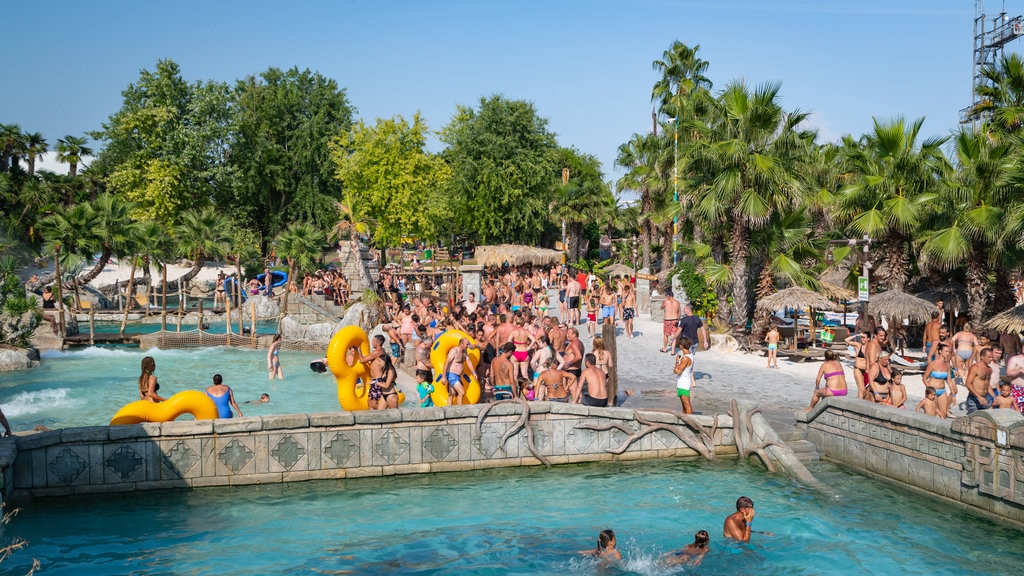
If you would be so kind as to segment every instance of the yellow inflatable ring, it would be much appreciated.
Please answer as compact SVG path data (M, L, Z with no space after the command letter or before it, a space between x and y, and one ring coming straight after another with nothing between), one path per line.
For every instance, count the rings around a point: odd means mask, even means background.
M448 384L446 376L443 372L448 353L452 348L457 346L462 338L469 340L471 344L475 346L475 341L467 333L457 330L447 330L436 337L430 352L430 360L435 374L434 383L434 391L431 396L436 406L449 406ZM474 404L478 402L482 391L475 375L464 373L462 377L465 393L463 400L464 404ZM479 365L480 357L480 351L476 348L470 348L467 353L468 360L475 369Z
M172 421L183 414L190 413L198 420L216 419L219 415L216 406L212 400L203 392L192 390L186 390L173 395L163 402L156 403L144 400L135 401L124 406L118 411L110 422L110 426L133 424L144 422L163 422Z
M346 326L337 332L332 338L329 344L326 356L329 368L336 378L339 404L345 411L357 411L369 409L369 400L368 396L370 377L370 372L366 365L357 361L352 367L347 363L346 354L351 347L359 347L360 355L365 356L371 352L367 335L363 329L357 326ZM399 391L399 406L405 401L405 394Z

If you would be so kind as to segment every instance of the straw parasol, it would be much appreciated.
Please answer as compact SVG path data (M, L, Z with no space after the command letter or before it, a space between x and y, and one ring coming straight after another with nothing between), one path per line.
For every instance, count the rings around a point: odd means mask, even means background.
M986 322L985 326L1006 334L1016 334L1024 330L1024 305L1019 305L1015 307L998 314Z
M609 277L618 276L632 276L634 272L633 268L619 263L615 263L602 269L602 272Z
M870 296L869 309L875 314L893 319L907 319L914 323L923 324L931 320L931 313L937 309L934 303L898 290L890 290Z
M490 246L480 246L475 249L475 259L478 264L486 266L502 266L507 263L515 266L528 264L533 265L548 265L560 263L563 255L561 251L540 248L529 246L503 244Z
M810 333L814 332L814 310L835 310L835 304L823 295L801 287L789 287L759 300L755 308L771 311L789 308L797 309L810 308L812 312L810 316ZM796 333L794 333L792 349L796 350Z
M926 290L917 294L917 297L936 304L938 300L943 300L945 304L944 308L947 313L952 314L959 314L965 312L967 308L966 288L962 284L951 282L937 288Z
M819 289L822 295L832 300L836 300L847 301L852 300L858 295L853 290L837 285L831 283L824 280L819 280Z

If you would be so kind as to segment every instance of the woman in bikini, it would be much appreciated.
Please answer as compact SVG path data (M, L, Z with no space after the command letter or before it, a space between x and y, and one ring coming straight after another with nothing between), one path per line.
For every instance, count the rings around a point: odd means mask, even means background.
M140 399L156 403L165 401L167 399L158 395L159 386L157 378L154 374L155 370L155 362L154 358L150 356L145 356L141 362L141 374L138 381L138 387Z
M378 401L377 409L398 408L399 397L396 384L397 376L397 371L390 357L385 353L381 358L384 362L382 379L379 381L381 398Z
M267 359L268 365L269 379L273 380L276 375L278 379L283 379L283 367L281 366L280 357L282 335L278 332L275 336L268 349Z
M809 407L806 411L810 411L823 397L842 397L847 396L848 390L843 366L838 360L834 351L826 349L823 363L816 377L815 388ZM825 387L819 387L824 379Z
M934 388L937 394L938 414L940 418L946 418L949 412L950 405L955 403L957 388L951 373L950 360L952 356L952 349L948 344L940 343L937 348L937 357L926 366L922 380L925 386Z
M869 370L869 391L871 400L876 403L880 404L891 405L889 383L892 378L892 370L890 366L890 354L884 351L879 354L878 361Z
M216 281L214 296L213 307L218 309L218 303L221 306L226 306L225 288L224 287L226 277L225 273L222 271L218 273Z
M530 363L534 379L546 368L548 359L554 359L556 367L562 368L564 363L561 355L554 351L554 350L547 335L542 335L537 339L538 347L533 354Z
M530 350L536 346L536 342L531 334L523 326L523 321L521 317L517 317L514 321L515 328L509 334L507 341L512 343L515 347L511 359L517 378L530 379L529 362Z
M852 335L845 340L855 357L854 370L854 379L858 389L858 397L862 399L868 399L865 383L865 377L867 369L867 358L865 352L865 348L872 338L871 332L864 331L860 333Z
M593 340L593 349L592 351L596 359L596 365L607 377L613 365L612 355L610 351L605 349L603 337L597 336Z

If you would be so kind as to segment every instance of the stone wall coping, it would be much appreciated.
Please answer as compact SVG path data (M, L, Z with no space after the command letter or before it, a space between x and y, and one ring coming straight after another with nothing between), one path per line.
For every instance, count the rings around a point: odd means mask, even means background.
M826 410L830 407L894 424L910 426L934 434L953 437L955 432L951 427L953 421L917 413L909 410L880 405L853 398L842 398L828 397L819 402L811 412L797 412L795 415L797 422L811 424Z

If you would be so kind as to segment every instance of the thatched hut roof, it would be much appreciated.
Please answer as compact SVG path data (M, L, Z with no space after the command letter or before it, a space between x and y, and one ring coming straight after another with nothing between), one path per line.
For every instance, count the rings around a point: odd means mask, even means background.
M943 300L945 305L944 308L947 313L958 314L966 312L967 308L966 288L962 284L951 282L937 288L926 290L917 294L917 297L936 304L938 300Z
M869 312L878 317L884 317L901 320L906 319L914 323L922 324L928 322L931 318L931 313L937 309L934 303L898 290L889 290L870 297L869 306Z
M823 295L801 287L789 287L757 301L756 308L772 311L788 308L798 309L807 307L817 310L835 310L835 304Z
M832 300L845 301L853 300L857 296L856 292L848 288L830 283L824 280L819 280L819 290L822 295Z
M527 246L507 244L488 246L480 246L475 249L475 259L478 264L486 266L501 266L505 264L514 265L548 265L560 263L564 254L560 251Z
M616 263L602 269L602 272L609 277L618 276L632 276L634 272L633 268L620 263Z
M1015 307L998 314L986 322L985 326L1007 334L1016 334L1024 330L1024 305L1019 305Z

